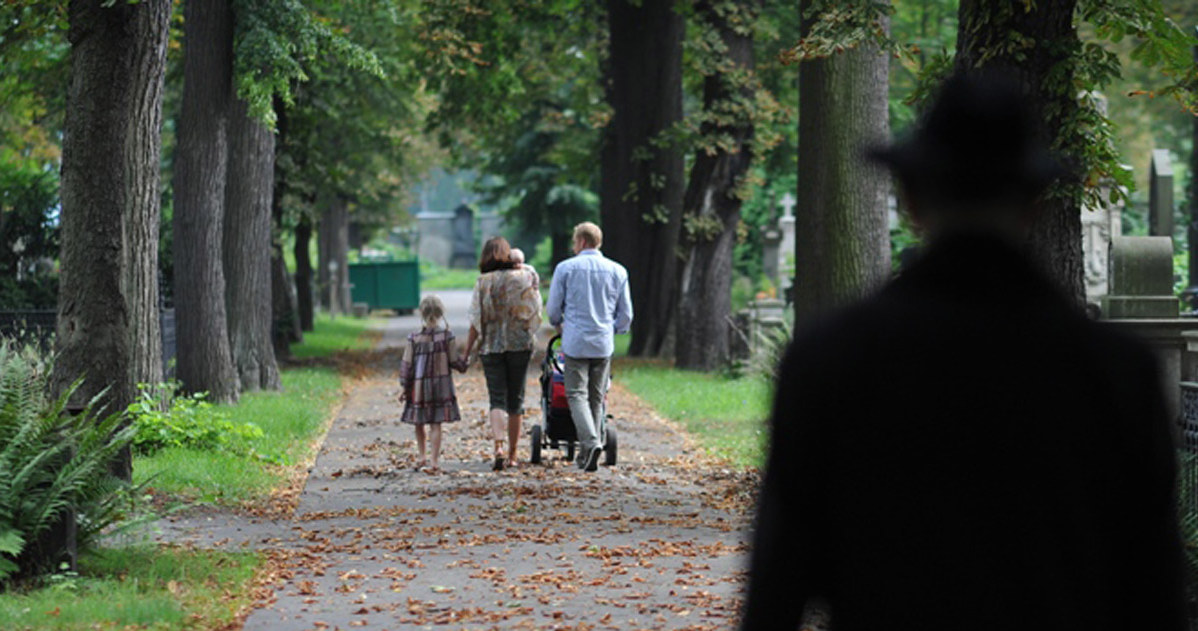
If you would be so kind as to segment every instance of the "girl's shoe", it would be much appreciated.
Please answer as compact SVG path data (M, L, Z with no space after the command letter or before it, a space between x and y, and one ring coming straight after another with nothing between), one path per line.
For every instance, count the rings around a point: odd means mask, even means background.
M505 467L505 456L501 455L495 455L492 470L495 471L502 471Z

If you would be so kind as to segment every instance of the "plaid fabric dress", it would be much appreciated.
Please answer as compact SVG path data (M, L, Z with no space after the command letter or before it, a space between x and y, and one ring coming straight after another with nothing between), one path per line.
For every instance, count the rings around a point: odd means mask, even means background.
M400 422L417 425L460 421L460 413L455 393L451 368L465 371L466 365L464 358L458 358L453 333L445 329L424 328L419 332L409 335L400 369L400 382L407 396Z

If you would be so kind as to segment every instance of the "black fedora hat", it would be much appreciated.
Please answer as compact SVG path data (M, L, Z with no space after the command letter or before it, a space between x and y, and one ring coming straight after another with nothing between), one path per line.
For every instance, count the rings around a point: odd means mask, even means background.
M931 107L916 125L913 133L907 139L868 151L870 158L889 167L914 199L926 202L954 204L1003 203L1026 203L1037 197L1057 178L1067 173L1059 161L1054 158L1042 138L1035 113L1015 80L1004 74L959 73L946 80Z

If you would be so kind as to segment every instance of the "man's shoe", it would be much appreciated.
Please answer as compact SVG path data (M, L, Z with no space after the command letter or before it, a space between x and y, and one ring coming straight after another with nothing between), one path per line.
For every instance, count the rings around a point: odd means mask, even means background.
M592 472L597 471L600 454L602 450L599 446L593 447L587 455L585 461L581 464L583 469L588 472Z

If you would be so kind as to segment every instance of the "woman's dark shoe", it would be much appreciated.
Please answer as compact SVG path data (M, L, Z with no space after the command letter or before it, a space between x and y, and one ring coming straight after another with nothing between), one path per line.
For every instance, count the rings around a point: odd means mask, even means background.
M495 471L500 471L504 470L505 466L505 457L501 455L496 455L494 459L492 470Z

